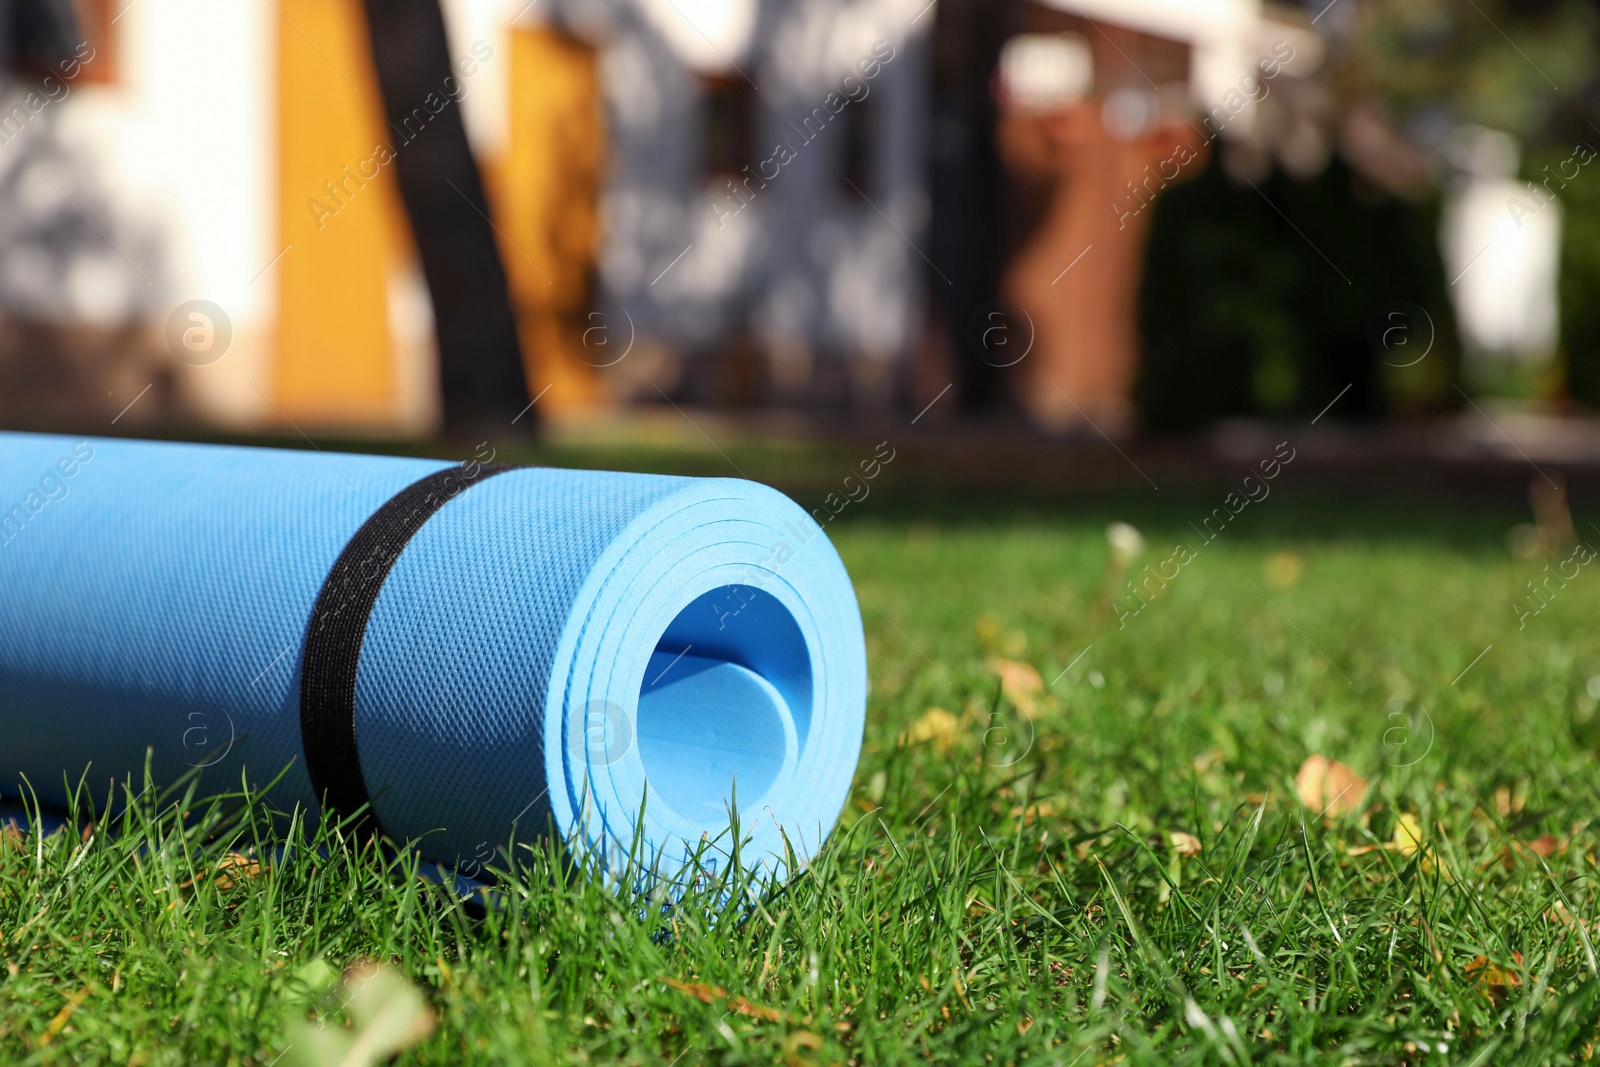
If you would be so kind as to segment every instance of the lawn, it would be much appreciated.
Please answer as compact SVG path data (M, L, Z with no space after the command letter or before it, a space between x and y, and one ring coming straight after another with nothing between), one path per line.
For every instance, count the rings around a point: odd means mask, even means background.
M812 866L783 886L707 885L673 907L612 893L545 848L487 910L461 904L401 858L349 845L329 827L296 826L291 860L268 834L261 800L208 805L142 801L111 827L0 838L0 1060L15 1064L325 1063L353 1042L411 1063L1307 1063L1557 1063L1594 1058L1600 1014L1596 881L1600 660L1593 567L1534 601L1525 585L1544 564L1510 555L1505 532L1526 516L1413 501L1359 501L1295 493L1287 478L1209 543L1193 530L1227 492L1145 492L1081 499L920 492L902 483L850 506L829 529L859 588L873 680L864 756L838 830ZM1136 600L1124 582L1169 563L1180 540L1191 555ZM1136 558L1106 536L1111 522L1131 522L1147 545ZM826 491L808 483L795 492L809 506Z

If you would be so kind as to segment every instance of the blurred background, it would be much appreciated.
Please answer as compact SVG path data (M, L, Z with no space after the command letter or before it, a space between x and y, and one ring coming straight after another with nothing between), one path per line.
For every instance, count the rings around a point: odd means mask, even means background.
M1145 486L1256 459L1294 425L1313 471L1345 484L1525 486L1550 466L1581 482L1600 459L1600 166L1600 9L1568 0L1313 0L1304 6L1232 0L585 0L0 0L0 424L8 428L458 451L488 440L539 450L669 444L710 456L732 442L767 442L782 472L789 444L895 438L941 479Z

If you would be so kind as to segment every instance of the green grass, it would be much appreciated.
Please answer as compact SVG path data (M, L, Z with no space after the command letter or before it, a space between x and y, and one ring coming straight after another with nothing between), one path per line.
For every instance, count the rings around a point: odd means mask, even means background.
M1600 1015L1596 891L1600 568L1587 568L1521 631L1511 605L1537 566L1510 558L1503 534L1521 516L1295 496L1286 478L1119 629L1105 523L1136 522L1159 561L1219 499L1163 493L1070 502L885 492L849 509L830 530L862 593L873 680L864 755L841 826L809 870L742 907L744 886L708 885L672 910L614 895L543 850L486 914L474 914L398 859L351 847L326 827L297 827L297 858L254 873L218 865L231 850L277 856L257 806L139 803L116 828L0 842L0 1062L146 1064L301 1062L318 1037L356 1024L336 979L355 960L384 960L418 991L435 1028L400 1055L400 1063L1306 1063L1559 1063L1593 1058ZM1331 819L1296 799L1295 771L1314 752L1344 761L1371 782L1364 803ZM1028 717L1000 689L995 659L1031 664L1047 684ZM1403 815L1415 819L1420 849L1393 848ZM1171 846L1176 831L1199 841L1198 855Z

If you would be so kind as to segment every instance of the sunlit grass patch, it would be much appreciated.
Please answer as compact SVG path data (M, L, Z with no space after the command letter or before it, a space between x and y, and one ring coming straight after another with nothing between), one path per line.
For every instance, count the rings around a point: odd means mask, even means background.
M864 757L837 832L810 867L779 885L703 882L679 903L621 892L539 842L488 907L459 899L404 855L372 847L332 825L282 824L240 796L215 805L152 797L86 832L0 834L0 1061L26 1063L335 1062L359 1041L407 1063L1446 1063L1583 1062L1594 1057L1600 998L1595 880L1600 639L1586 572L1521 630L1511 605L1540 565L1505 550L1506 517L1296 500L1286 491L1209 546L1123 626L1109 604L1139 560L1168 557L1190 514L1181 501L1001 507L957 499L923 509L876 498L831 531L862 594L873 682ZM1111 521L1132 522L1143 543L1107 541Z

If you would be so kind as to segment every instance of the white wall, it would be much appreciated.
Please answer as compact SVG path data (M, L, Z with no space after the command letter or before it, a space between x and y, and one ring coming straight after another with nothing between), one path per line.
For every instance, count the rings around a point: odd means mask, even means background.
M222 306L233 324L234 342L224 360L208 368L191 368L173 359L173 366L216 417L246 421L259 414L260 399L247 383L265 374L266 340L275 309L275 288L263 271L276 255L273 69L271 6L261 0L144 0L127 6L115 25L119 78L108 86L76 81L66 96L43 111L18 138L0 148L0 175L14 176L18 195L0 209L8 219L0 262L0 303L12 312L67 324L114 326L143 321L159 331L178 302L201 297ZM20 257L24 270L5 269Z
M1253 73L1259 57L1262 6L1260 0L1039 0L1049 6L1096 21L1102 21L1190 44L1194 48L1191 72L1191 91L1203 111L1215 107L1229 90L1237 90L1241 76ZM1232 121L1245 130L1253 117L1254 108L1249 107Z

